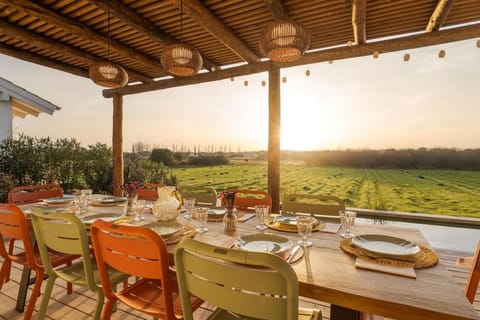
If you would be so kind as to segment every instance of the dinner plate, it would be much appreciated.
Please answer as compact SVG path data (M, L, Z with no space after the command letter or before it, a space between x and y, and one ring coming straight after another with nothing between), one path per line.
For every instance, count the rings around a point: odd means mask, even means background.
M403 239L395 237L383 235L375 234L364 234L355 236L352 240L352 244L360 248L368 253L372 253L374 254L395 257L406 257L414 255L420 251L420 247L414 243L410 241Z
M248 251L264 252L268 252L276 254L284 257L293 246L293 242L290 240L284 237L272 234L252 234L248 235L245 235L238 238L234 241L234 246L240 249Z
M93 224L96 220L101 219L107 221L114 221L123 217L123 213L113 212L109 212L111 213L95 213L87 214L79 218L85 224Z
M297 225L296 216L291 216L279 215L274 218L274 221L285 225L295 226ZM311 217L313 219L314 223L314 227L319 224L319 222L317 218Z
M183 229L183 225L175 221L171 222L156 222L149 224L148 224L144 226L154 231L158 234L163 237L167 237L170 236Z
M54 205L67 204L72 202L74 198L70 197L53 197L55 198L51 198L43 199L43 203L47 204L48 205Z
M104 204L113 203L117 203L126 202L127 200L127 198L125 197L106 197L102 198L97 200L97 201Z

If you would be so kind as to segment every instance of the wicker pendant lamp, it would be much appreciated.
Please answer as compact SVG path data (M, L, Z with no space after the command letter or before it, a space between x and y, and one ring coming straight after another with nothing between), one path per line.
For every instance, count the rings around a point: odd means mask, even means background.
M128 82L128 75L126 71L119 65L110 62L110 4L108 0L107 7L107 12L108 20L107 24L108 32L108 45L107 49L108 61L97 62L92 64L89 69L89 75L93 82L101 86L111 88L117 88L125 86Z
M176 43L168 46L163 50L161 57L161 63L166 72L174 76L186 77L195 75L202 67L203 61L201 56L197 50L191 46L183 43L183 1L181 1L181 10L180 33L180 43Z
M291 19L286 18L277 20L269 24L265 29L260 40L260 48L263 54L274 62L291 62L299 59L305 52L308 48L310 43L310 35L306 29L302 25Z

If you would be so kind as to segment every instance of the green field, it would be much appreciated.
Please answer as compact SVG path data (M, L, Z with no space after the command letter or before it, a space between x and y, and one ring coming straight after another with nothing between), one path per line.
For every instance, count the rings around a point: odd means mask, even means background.
M395 211L427 213L460 216L480 217L480 171L428 170L362 169L327 167L310 167L299 165L281 165L281 194L290 193L327 194L339 196L346 201L346 205L350 207ZM267 168L265 164L232 164L223 166L186 168L173 168L171 173L176 174L180 185L206 185L214 187L218 192L230 188L267 189Z

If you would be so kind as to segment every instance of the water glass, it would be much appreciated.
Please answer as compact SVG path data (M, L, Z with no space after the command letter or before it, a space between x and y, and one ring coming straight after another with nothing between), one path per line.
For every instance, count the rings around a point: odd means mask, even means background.
M345 238L350 238L354 236L353 232L352 234L352 229L355 223L356 213L357 212L349 211L340 211L340 218L341 226L343 231L340 235Z
M312 217L308 216L297 216L296 218L298 235L299 234L302 238L302 239L298 241L298 244L302 246L307 247L312 246L312 242L307 239L311 235L314 223L314 219Z
M269 213L269 206L265 205L256 205L255 208L255 212L257 220L259 223L256 227L257 230L262 231L266 230L268 227L265 223L265 219L268 217Z
M195 207L193 214L196 218L199 223L200 223L200 227L196 229L196 231L202 233L208 231L207 225L208 217L208 208L200 207L196 208Z
M186 211L183 216L184 219L188 220L192 218L192 213L195 207L196 198L184 198L183 201L185 211Z
M145 209L146 203L146 201L144 200L139 200L137 199L133 204L133 211L134 215L133 217L133 221L141 221L146 219L143 217L143 213Z

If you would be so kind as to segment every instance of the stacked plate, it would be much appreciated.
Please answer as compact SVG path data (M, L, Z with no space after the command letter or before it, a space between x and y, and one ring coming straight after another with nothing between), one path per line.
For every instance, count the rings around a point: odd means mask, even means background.
M410 241L403 239L386 235L372 234L365 234L356 236L352 240L352 244L361 249L362 252L367 256L373 258L386 258L404 260L415 260L415 255L420 251L420 247L416 244Z
M127 198L125 197L117 197L109 196L111 197L106 197L98 199L94 201L90 202L90 205L95 206L114 206L125 203L127 200Z
M290 240L284 237L272 234L253 234L249 235L245 235L240 237L235 240L234 245L237 248L248 251L263 252L267 252L272 253L278 255L283 258L286 258L293 246L293 242Z
M42 204L49 206L63 206L67 205L72 204L74 199L73 198L72 196L65 196L63 197L58 197L43 199Z
M280 231L293 232L297 233L297 225L296 216L278 215L279 216L270 217L266 223L269 228ZM314 221L312 231L323 229L326 226L316 218L312 217L313 221Z

